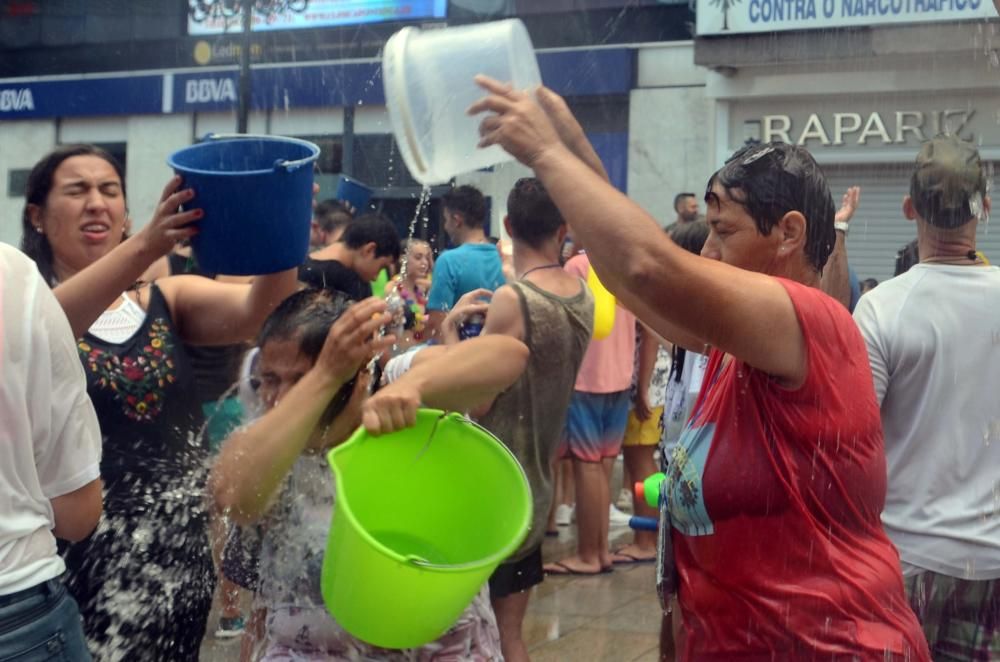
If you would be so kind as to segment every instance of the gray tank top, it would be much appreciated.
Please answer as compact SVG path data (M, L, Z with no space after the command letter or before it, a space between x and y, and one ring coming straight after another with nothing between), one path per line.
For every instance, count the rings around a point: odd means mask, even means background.
M478 421L508 446L524 468L533 496L533 514L532 527L525 542L510 560L520 560L541 543L553 497L552 463L561 439L566 415L573 392L576 376L592 334L594 305L592 294L581 280L581 292L573 297L562 297L543 290L527 280L510 284L519 297L524 320L524 341L531 353L524 373L511 387L496 399L491 410Z

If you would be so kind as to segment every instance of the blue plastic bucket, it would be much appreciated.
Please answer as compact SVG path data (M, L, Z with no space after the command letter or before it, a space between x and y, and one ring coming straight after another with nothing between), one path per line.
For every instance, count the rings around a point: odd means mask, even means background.
M195 196L187 207L203 209L204 214L192 244L199 266L206 272L233 275L251 275L272 273L299 266L308 252L312 211L313 163L319 156L320 149L310 142L286 137L256 135L208 135L203 142L176 151L166 161L184 180L184 187L194 188Z
M373 193L373 189L360 182L345 175L340 175L335 197L339 200L349 203L355 210L357 215L364 214L367 210Z

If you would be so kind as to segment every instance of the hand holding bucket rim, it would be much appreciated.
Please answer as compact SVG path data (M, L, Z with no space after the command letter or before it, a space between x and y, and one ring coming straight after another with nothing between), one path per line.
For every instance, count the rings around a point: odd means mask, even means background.
M480 148L497 144L525 165L532 167L544 154L553 149L566 149L563 140L574 132L573 126L562 121L563 117L560 106L562 99L548 88L541 86L530 91L515 90L511 85L503 83L484 75L476 75L475 82L490 94L468 108L468 114L473 115L488 111L494 113L484 118L480 124ZM561 133L553 119L563 128Z
M157 256L167 255L179 241L193 237L198 233L197 221L203 217L203 211L199 208L181 211L181 205L191 200L196 193L190 188L181 189L184 180L176 174L168 181L163 190L158 204L150 222L139 231L150 251Z

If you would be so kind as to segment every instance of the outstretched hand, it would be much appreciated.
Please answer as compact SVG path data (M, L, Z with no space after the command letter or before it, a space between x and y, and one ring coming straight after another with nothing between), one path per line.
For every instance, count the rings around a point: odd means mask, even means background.
M545 109L527 92L516 90L511 86L484 75L476 75L475 82L490 94L472 105L467 112L471 115L487 112L494 113L485 117L480 124L480 148L498 144L525 165L531 167L547 150L562 148L562 139Z
M396 341L396 337L390 334L382 337L375 337L378 330L390 321L390 315L386 313L387 305L384 300L372 297L349 307L333 325L328 334L316 363L317 368L327 373L335 382L338 387L347 382L374 356L391 347Z
M835 215L835 222L840 222L849 223L855 212L859 203L861 190L859 186L852 186L847 189L842 198L841 205Z
M158 258L169 253L177 242L192 237L198 233L196 221L203 217L202 209L179 210L181 205L191 200L194 196L194 192L191 188L181 189L182 177L174 175L164 188L152 219L141 231L151 252Z

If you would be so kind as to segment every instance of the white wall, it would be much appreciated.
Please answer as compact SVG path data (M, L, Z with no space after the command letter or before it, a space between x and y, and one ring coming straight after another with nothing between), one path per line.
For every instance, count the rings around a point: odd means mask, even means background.
M56 123L47 119L38 121L21 121L5 123L0 131L0 241L19 246L21 234L21 220L24 204L24 197L10 197L8 193L8 174L10 169L29 169L44 155L54 147L56 139Z
M492 203L490 219L490 230L493 235L509 241L509 236L503 226L503 219L506 215L506 203L508 195L515 182L522 177L529 177L533 175L532 171L515 160L496 165L491 172L485 172L477 171L456 177L456 185L473 185L480 189L486 197L492 197Z
M192 117L188 115L162 115L158 116L134 116L127 119L127 149L126 176L129 210L133 225L133 232L144 226L152 218L164 186L173 174L166 162L167 157L175 151L192 143Z
M638 57L638 74L639 88L630 93L629 115L628 196L648 211L664 226L674 222L673 198L679 192L693 192L700 195L708 178L715 169L713 104L705 96L706 69L694 65L693 45L690 41L642 48Z

